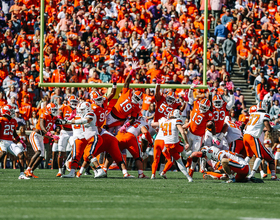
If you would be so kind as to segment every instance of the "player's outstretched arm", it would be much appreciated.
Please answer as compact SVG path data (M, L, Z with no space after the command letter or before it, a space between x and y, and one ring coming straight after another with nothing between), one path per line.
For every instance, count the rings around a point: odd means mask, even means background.
M233 92L234 91L230 90L230 99L226 106L227 110L229 110L233 107L235 102L235 98L233 94Z
M132 68L130 72L129 73L129 74L126 79L124 84L124 88L129 88L130 83L132 78L136 73L136 69L140 67L138 67L138 62L132 62Z
M153 128L158 128L159 126L159 122L152 122L151 125Z
M141 129L141 133L144 134L146 139L149 143L149 144L153 144L153 140L150 133L149 133L148 129L144 126L142 126Z
M157 102L160 101L161 97L160 90L160 84L156 84L156 87L155 98Z

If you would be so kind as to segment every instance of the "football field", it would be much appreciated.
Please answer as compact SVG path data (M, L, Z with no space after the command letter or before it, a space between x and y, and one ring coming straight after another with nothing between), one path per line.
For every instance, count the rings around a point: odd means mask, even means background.
M184 177L182 173L176 172L167 172L168 180L162 179L157 174L158 178L154 180L148 179L123 179L120 171L108 171L109 178L103 179L95 179L91 176L83 176L79 179L64 179L55 177L57 170L36 170L35 173L40 179L18 180L19 170L0 170L0 219L106 219L214 219L220 219L227 220L231 219L250 220L280 219L280 182L275 182L268 180L261 184L253 183L239 183L227 184L214 180L203 180L201 173L194 173L194 183L189 183ZM136 176L138 172L129 172ZM144 172L150 176L152 172Z

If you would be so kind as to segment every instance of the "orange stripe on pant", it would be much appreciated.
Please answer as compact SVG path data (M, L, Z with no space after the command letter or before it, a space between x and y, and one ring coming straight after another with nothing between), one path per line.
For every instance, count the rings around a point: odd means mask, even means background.
M163 171L164 172L166 173L172 166L173 164L170 154L166 151L162 152L164 149L164 145L165 145L163 140L155 140L154 145L154 160L152 166L152 174L154 174L155 175L158 165L160 161L160 157L161 153L163 154L167 161L167 162Z
M89 160L89 156L93 156L96 155L97 157L98 153L97 155L96 153L100 147L102 145L103 141L102 137L99 135L95 135L89 139L86 147L84 151L84 155L83 157L84 161L88 162Z
M37 146L34 138L36 133L37 132L33 131L30 136L30 140L32 148L33 148L34 152L38 151L38 147Z
M253 155L254 154L257 158L264 159L268 162L275 159L272 158L274 158L272 154L263 146L258 138L255 138L249 134L245 134L243 138L244 145L247 153L247 156L252 157Z

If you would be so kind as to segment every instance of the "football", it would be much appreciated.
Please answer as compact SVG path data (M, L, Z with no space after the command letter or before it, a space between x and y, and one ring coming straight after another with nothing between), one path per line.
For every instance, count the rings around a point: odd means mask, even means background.
M213 125L213 122L212 121L208 121L206 125L207 128L211 129Z

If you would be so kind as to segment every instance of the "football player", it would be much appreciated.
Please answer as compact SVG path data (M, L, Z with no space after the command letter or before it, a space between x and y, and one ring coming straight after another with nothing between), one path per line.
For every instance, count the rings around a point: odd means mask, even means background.
M180 153L184 159L186 159L190 156L191 152L191 151L187 153L184 149L184 145L183 147L179 138L179 133L181 134L183 139L186 144L185 148L189 148L188 144L188 140L182 127L183 123L181 119L181 114L180 110L176 109L175 109L168 114L168 120L164 119L166 118L161 119L157 122L153 122L152 125L154 127L159 127L159 130L161 130L163 134L163 137L165 149L176 161L177 164L180 170L187 178L189 182L193 182L192 178L191 177L188 173L186 167L185 167L181 158ZM160 175L166 178L165 172Z
M266 160L269 165L269 169L271 170L271 180L279 180L276 175L275 168L274 159L274 155L265 147L264 147L259 139L265 126L268 132L272 132L272 128L269 123L270 119L270 115L266 113L267 109L267 105L261 101L257 106L257 111L250 114L249 122L245 125L245 131L243 139L244 145L247 153L247 157L245 159L248 163L253 155L257 156L256 157L253 168L248 178L254 177L254 176L261 163L262 159Z
M122 90L122 94L119 98L117 102L112 109L112 111L107 115L106 122L106 127L109 132L113 134L115 134L119 131L123 132L124 133L129 126L134 122L141 110L139 105L142 100L142 92L140 91L133 91L133 90L129 88L130 83L132 78L135 74L138 67L138 63L134 62L132 65L132 69L126 79ZM132 118L130 120L124 124L130 114L131 117Z
M75 172L78 166L78 163L83 155L84 161L83 165L81 168L80 172L83 173L83 171L92 161L95 165L97 171L95 177L97 178L105 176L107 174L103 170L99 165L94 157L98 151L99 147L102 145L103 141L102 137L99 135L98 128L96 125L96 115L91 110L90 102L84 102L79 105L77 109L77 113L78 113L80 117L78 120L77 116L69 122L73 125L73 129L78 128L82 135L77 139L75 141L72 154L71 165L71 170L69 174L61 176L64 178L75 178Z
M214 95L212 100L212 104L213 108L212 111L214 118L215 128L216 134L214 137L212 134L209 130L207 130L205 136L204 145L209 146L211 146L214 141L214 146L216 146L220 149L223 149L228 150L228 144L224 137L225 134L228 126L224 126L224 122L229 110L231 109L234 104L235 99L232 91L230 91L230 100L228 103L223 101L222 97L219 95Z
M193 94L193 90L196 86L191 86L191 87L188 94L189 102L190 105L194 105L190 115L190 122L182 127L184 128L188 128L188 130L187 137L189 142L190 148L192 152L198 152L200 149L202 145L204 138L206 127L211 128L212 135L216 133L215 129L214 118L211 109L212 109L210 100L206 98L203 99L199 101L194 99ZM187 167L191 166L189 170L190 177L191 176L192 176L196 165L198 160L199 159L195 157L191 157L188 161L187 166L186 164Z
M119 132L116 137L119 142L119 147L122 152L126 148L131 154L135 160L136 166L138 169L138 178L148 178L144 175L143 171L143 168L142 151L140 146L139 145L137 138L141 133L145 136L149 143L152 144L153 142L152 138L148 130L147 126L148 126L145 122L145 121L137 119L137 120L126 129L126 133ZM109 169L108 168L110 164L106 163L106 164L105 168Z
M235 153L225 150L221 150L218 148L214 146L208 147L209 146L205 146L201 149L201 153L200 155L201 157L205 157L210 160L216 161L221 163L223 170L227 175L230 179L226 182L228 183L237 182L247 182L247 178L246 178L249 172L249 165L244 159L240 157ZM233 172L237 174L234 176Z
M13 107L9 105L4 105L6 106L2 107L1 112L2 117L0 117L0 161L4 158L7 153L8 152L15 156L19 158L20 174L18 178L19 179L31 179L24 175L24 154L22 149L19 145L14 143L13 141L15 138L16 142L21 143L23 149L26 149L26 145L23 140L22 141L16 132L16 129L18 125L16 120L13 117L14 111Z
M58 168L59 170L56 176L61 178L62 174L65 174L65 165L63 170L62 168L62 163L66 156L66 148L68 144L69 138L73 136L73 131L71 125L67 124L64 125L62 125L62 129L61 129L57 146L58 148ZM76 114L76 108L78 104L78 102L77 98L73 95L68 98L68 105L64 105L61 109L60 113L59 118L64 120L65 119L70 120L74 118Z
M51 131L53 130L53 126L57 121L58 110L57 106L53 103L51 103L46 106L46 110L41 113L39 117L38 123L37 123L34 131L30 134L29 139L32 147L35 153L31 159L27 168L25 172L26 176L35 178L39 178L33 174L33 172L39 165L43 159L45 155L44 141L44 137L48 138L49 139L59 140L58 136L52 134Z

